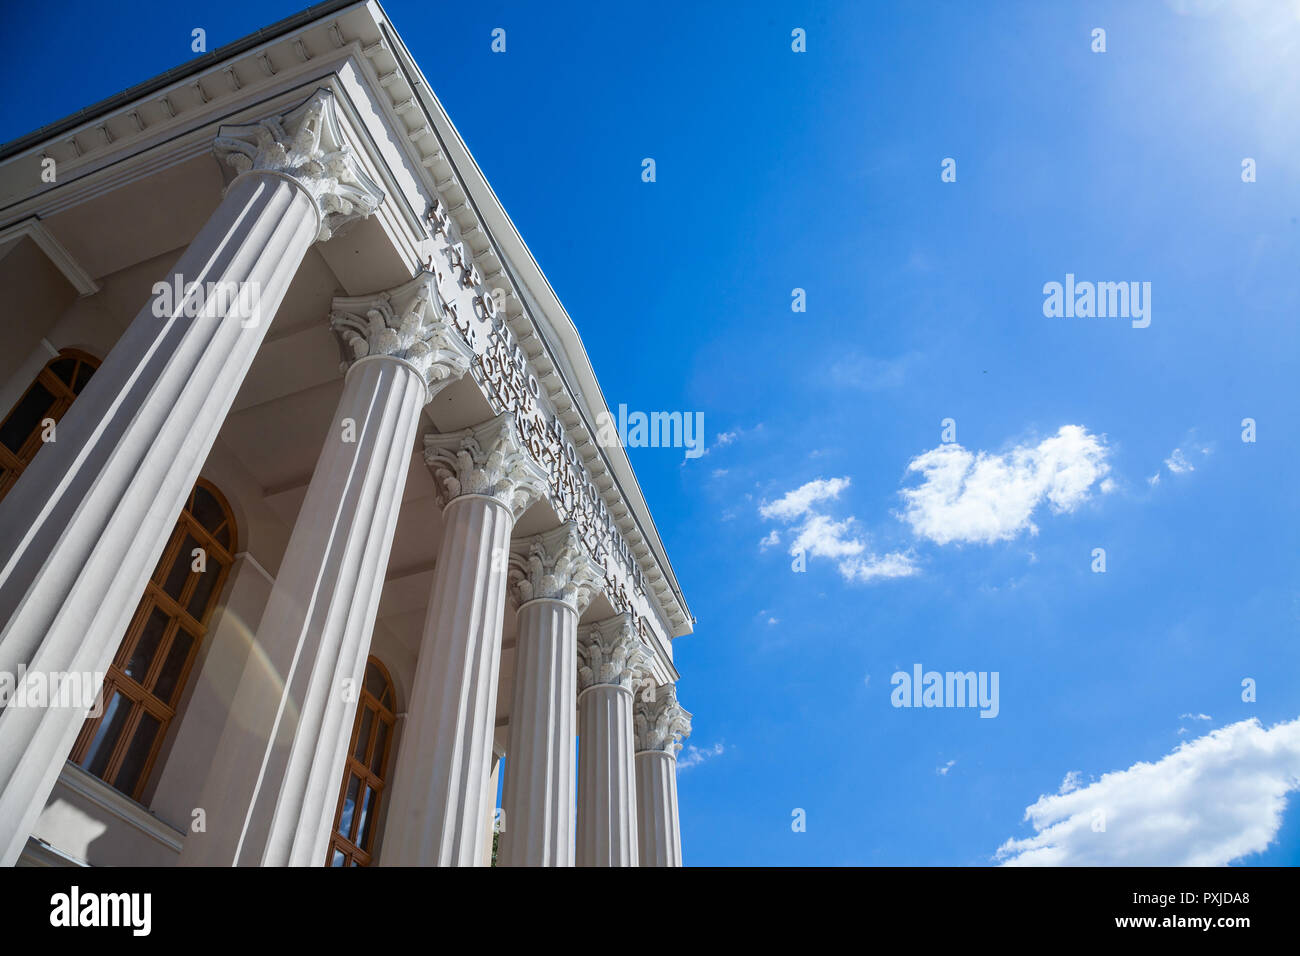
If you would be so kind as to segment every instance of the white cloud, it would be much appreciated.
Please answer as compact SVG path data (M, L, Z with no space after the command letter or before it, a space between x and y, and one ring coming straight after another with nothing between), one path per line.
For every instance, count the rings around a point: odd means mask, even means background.
M1175 448L1169 458L1165 459L1164 464L1172 474L1179 474L1195 470L1194 465L1188 462L1180 448Z
M936 773L942 776L946 776L954 765L956 763L955 759L948 761L946 764L940 767L936 768Z
M1212 719L1211 716L1201 713L1185 713L1180 716L1180 719L1187 719L1208 721Z
M854 522L852 517L837 522L825 515L812 513L798 530L790 548L791 555L801 550L814 557L840 558L861 554L866 547L859 539L847 537Z
M1045 500L1054 513L1072 512L1087 500L1092 486L1109 474L1108 449L1102 437L1092 435L1082 426L1068 425L1035 446L1022 445L1000 455L969 451L955 443L941 445L913 459L907 470L923 475L923 484L900 492L908 505L903 516L916 534L941 545L953 542L991 543L1014 538L1023 532L1038 533L1031 519L1034 512Z
M870 552L865 541L854 533L856 518L850 516L842 520L836 520L814 509L816 503L837 498L842 490L850 485L850 479L846 477L810 481L787 493L775 502L764 502L759 509L761 517L791 522L800 519L793 529L793 538L788 549L789 554L837 560L839 573L846 581L866 583L880 579L911 576L919 571L910 554L891 552L882 556ZM760 543L760 552L780 542L779 533L774 528Z
M692 745L687 745L679 755L677 761L677 770L683 770L698 765L713 757L719 756L724 753L724 744L717 743L710 747L698 748Z
M768 625L773 626L779 624L779 619L774 617L769 617L767 621Z
M728 469L723 468L719 468L712 471L711 476L716 479L726 476L728 473Z
M1183 744L1155 763L1139 762L1125 770L1108 773L1086 787L1042 796L1024 814L1037 832L1029 838L1007 840L995 855L1009 865L1094 865L1201 866L1222 865L1266 849L1279 830L1289 793L1300 789L1300 718L1266 729L1254 718L1223 727ZM1093 826L1104 815L1104 830Z
M764 518L790 521L809 512L813 504L819 501L837 498L842 490L850 485L849 477L844 478L818 479L809 482L787 493L780 499L775 502L761 504L759 511Z
M765 423L759 422L750 429L738 428L718 433L709 447L705 448L703 454L707 455L715 448L723 448L735 443L748 435L754 435L762 432Z
M1059 794L1065 794L1078 789L1080 785L1081 775L1080 771L1069 771L1063 780L1058 791Z
M1195 466L1187 455L1191 453L1199 453L1204 456L1211 455L1214 445L1202 443L1196 440L1192 431L1182 445L1173 449L1169 456L1163 462L1164 468L1172 475L1180 475L1195 471ZM1161 477L1161 472L1158 468L1156 473L1148 479L1148 484L1154 487L1160 483Z
M897 552L891 552L882 556L870 555L866 557L854 557L840 563L839 570L846 579L852 581L868 582L883 578L909 577L919 573L919 569L910 555Z

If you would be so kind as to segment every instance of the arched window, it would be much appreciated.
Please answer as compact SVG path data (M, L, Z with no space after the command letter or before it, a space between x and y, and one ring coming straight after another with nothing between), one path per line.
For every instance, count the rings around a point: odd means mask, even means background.
M395 696L392 682L387 671L376 658L370 657L367 663L351 739L351 743L326 862L327 867L366 866L371 864L380 804L384 789L395 720Z
M230 507L216 487L202 478L194 487L105 678L102 715L87 719L69 758L135 800L140 799L229 570L236 550L236 530Z
M6 495L43 445L42 437L48 421L59 421L99 365L99 361L85 352L71 349L62 351L43 368L23 395L0 424L0 500Z

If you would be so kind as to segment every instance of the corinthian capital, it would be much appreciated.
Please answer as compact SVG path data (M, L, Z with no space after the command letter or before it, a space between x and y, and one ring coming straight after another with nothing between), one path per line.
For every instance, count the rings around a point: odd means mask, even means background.
M636 740L636 750L641 751L661 751L675 755L681 748L680 738L691 735L691 715L679 705L674 684L658 686L651 684L638 696L634 706L634 721Z
M649 653L639 638L630 613L625 613L580 630L578 644L578 687L580 692L594 685L606 684L620 686L631 690L636 682L643 680L651 673Z
M543 598L563 601L575 609L580 616L585 611L595 591L603 580L604 570L589 554L575 522L567 522L556 529L515 543L512 548L510 579L517 604Z
M219 130L213 147L218 159L238 173L261 171L283 175L297 182L315 201L320 218L318 241L325 241L347 222L370 215L384 198L384 193L364 172L351 148L346 143L336 115L335 98L329 90L319 89L303 103L281 115L268 118L255 123L223 126Z
M425 436L425 460L432 472L444 505L458 497L471 494L490 496L509 507L516 518L546 493L548 485L545 470L531 458L520 441L514 415L509 412L503 412L487 422L461 431Z
M374 296L338 297L332 301L330 326L339 336L351 356L345 367L367 356L390 356L407 362L421 374L428 387L429 400L443 387L461 377L468 368L474 354L443 311L433 275L422 271L411 280L392 290Z

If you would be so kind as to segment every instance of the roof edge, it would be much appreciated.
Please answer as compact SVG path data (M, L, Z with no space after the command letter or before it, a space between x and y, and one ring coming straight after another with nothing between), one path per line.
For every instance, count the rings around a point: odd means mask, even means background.
M0 162L83 125L90 121L175 84L179 80L204 71L216 63L234 57L328 15L353 7L367 5L368 0L326 0L277 22L156 76L0 146Z

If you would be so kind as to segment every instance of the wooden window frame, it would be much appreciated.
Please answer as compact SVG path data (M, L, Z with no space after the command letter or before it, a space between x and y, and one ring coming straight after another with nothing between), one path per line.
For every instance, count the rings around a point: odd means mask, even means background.
M0 422L6 424L37 384L55 396L55 402L43 417L52 419L56 423L61 420L78 395L74 388L78 373L84 363L96 371L102 363L87 352L75 349L63 349L47 362ZM29 434L16 453L0 442L0 500L9 492L44 444L41 438L42 428L38 427ZM73 385L64 381L53 372L54 364L69 359L76 360L71 377Z
M233 564L238 542L236 522L228 501L215 485L201 477L195 484L115 656L103 683L101 715L87 718L68 759L82 765L103 721L108 718L112 696L120 692L132 709L114 744L101 778L133 799L140 801L187 684L195 660ZM202 576L191 570L181 588L179 599L173 598L162 588L177 561L191 561L181 551L190 536L222 565L207 601L198 619L187 609ZM147 713L160 724L135 784L128 791L115 783L140 722ZM125 673L155 608L169 618L147 670L140 681ZM178 631L183 628L192 639L190 649L180 669L169 701L164 701L152 690L166 663ZM192 514L196 492L201 487L215 498L226 519L209 532ZM226 548L215 535L228 526L230 546Z
M371 656L367 660L367 668L373 664L385 681L387 694L392 698L394 707L388 707L368 689L363 677L342 780L324 866L331 867L336 851L344 854L343 867L370 866L373 862L374 845L379 833L379 816L386 790L395 734L396 716L396 687L388 670L378 658ZM353 776L359 777L358 797L347 836L340 835L339 828L349 784ZM366 847L356 843L361 822L360 810L367 787L375 792L374 804L367 812L372 822ZM364 714L367 708L375 713L363 759L358 759L355 754ZM379 773L371 770L378 729L381 723L387 727Z

